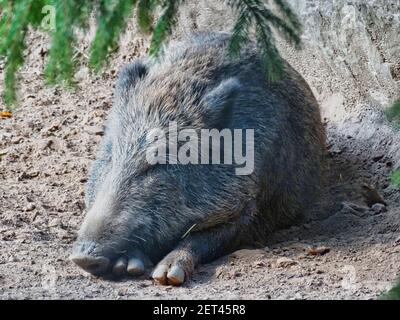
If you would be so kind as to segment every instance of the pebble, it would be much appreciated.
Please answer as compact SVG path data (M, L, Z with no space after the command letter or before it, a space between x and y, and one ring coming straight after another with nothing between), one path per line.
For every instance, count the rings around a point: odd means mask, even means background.
M371 209L375 214L379 214L382 213L387 212L387 209L385 205L380 203L375 203L377 204L372 205Z
M276 262L277 267L282 267L284 268L298 264L297 263L297 262L291 259L284 257L280 257L282 258L278 258Z
M103 135L103 128L98 126L85 126L84 130L88 133L92 135Z
M24 137L19 136L17 137L15 137L11 139L11 143L16 144L18 144L22 142L23 138Z
M51 220L48 225L50 227L56 227L61 225L61 220L59 218L55 218Z
M330 252L331 249L327 247L321 246L322 247L310 248L309 247L307 254L310 255L314 256L319 255L323 255Z
M19 259L15 256L10 256L8 260L8 262L12 262L10 263L15 262L19 262Z
M30 203L23 209L25 212L29 212L32 211L36 208L35 204L31 203Z
M377 162L381 160L384 156L384 154L380 154L374 157L373 158L372 160L375 162Z
M83 67L77 72L76 72L75 76L76 80L80 82L88 79L89 75L89 68L85 67Z
M44 150L50 147L54 142L52 139L43 139L38 142L38 149L40 150Z
M45 136L57 131L60 129L60 125L59 123L55 123L47 127L42 129L41 132L41 134Z
M37 177L39 174L40 173L36 171L30 172L24 172L26 171L22 172L17 178L17 181L20 181L33 178Z

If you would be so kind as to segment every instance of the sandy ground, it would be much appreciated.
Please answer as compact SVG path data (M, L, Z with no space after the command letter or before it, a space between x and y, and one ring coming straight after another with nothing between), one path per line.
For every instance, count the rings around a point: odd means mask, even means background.
M389 185L388 176L394 164L387 151L393 147L394 140L390 138L390 129L383 130L380 140L372 145L365 133L365 125L376 111L360 115L359 122L340 126L326 118L330 156L327 169L327 186L311 220L271 236L269 247L253 250L242 250L199 268L190 282L179 288L155 286L148 277L111 281L93 277L74 266L68 259L73 241L84 215L84 187L88 170L101 137L102 125L111 107L113 84L119 67L144 51L142 39L134 38L110 61L109 66L102 75L92 75L84 65L77 73L78 87L70 91L46 87L43 82L43 62L46 56L48 42L40 35L30 35L31 50L27 54L27 66L22 69L21 105L10 119L0 119L0 299L83 299L150 299L154 298L179 299L374 299L391 286L400 272L400 207L399 190ZM361 194L361 187L364 182L374 185L389 206L371 209L367 207ZM87 48L83 45L78 50L82 56ZM367 127L369 131L380 130L372 125ZM0 76L3 77L3 68L0 62ZM312 250L322 247L326 250Z

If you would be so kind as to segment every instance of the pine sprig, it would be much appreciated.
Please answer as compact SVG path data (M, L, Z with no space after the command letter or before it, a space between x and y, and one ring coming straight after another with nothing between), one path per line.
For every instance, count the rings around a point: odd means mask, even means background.
M400 123L400 100L397 100L386 112L387 118L388 116L389 121Z
M256 38L264 67L269 80L272 81L278 80L282 75L283 71L283 61L276 47L272 31L271 26L275 28L284 36L286 40L295 45L296 49L300 47L301 41L300 37L302 28L300 23L287 4L284 0L274 0L280 12L286 17L286 20L276 15L266 6L265 1L259 0L236 0L229 3L238 11L238 18L232 32L232 36L230 40L229 48L233 54L238 55L249 39L249 30L252 25L255 28Z
M177 14L179 7L183 0L164 0L161 4L164 10L157 22L155 27L153 33L152 39L150 47L150 55L157 55L159 52L162 44L171 33L172 33L173 29L177 22Z
M244 7L239 8L238 18L233 28L232 34L229 45L229 52L234 56L238 56L240 53L243 45L245 45L249 41L250 35L249 37L250 28L252 24L252 19L250 14Z
M115 1L111 0L100 0L97 19L97 28L95 37L91 47L90 64L96 71L99 71L103 66L107 59L108 54L116 48L119 35L122 33L126 26L129 17L135 4L135 0L130 1L122 0Z
M382 296L379 298L382 300L400 300L400 282L390 290Z
M256 26L257 32L257 37L261 59L264 69L269 81L273 82L280 79L282 75L283 71L283 61L279 54L277 49L271 36L271 30L269 26L264 26L264 28L258 25Z
M3 96L4 100L7 106L16 101L16 84L17 80L16 78L18 70L24 61L23 52L25 48L25 38L30 17L30 13L33 0L30 0L26 2L19 0L12 4L8 2L7 10L2 18L0 38L2 39L0 51L0 54L5 56L8 63L6 63L4 80L5 88Z
M391 181L394 185L399 186L400 186L400 170L397 170L393 172L391 176Z
M138 25L142 32L148 33L152 31L153 23L153 11L155 7L155 5L154 0L140 0L138 1L137 10L137 17Z
M75 6L74 0L67 0L63 1L58 1L56 8L56 25L52 35L52 45L49 54L49 60L45 72L46 79L51 84L64 82L68 85L73 85L73 77L75 69L75 65L73 61L73 44L75 41L75 36L73 30L77 16L75 15L74 4Z
M275 3L279 9L279 10L290 24L292 25L292 27L300 33L302 32L302 25L297 15L294 14L294 13L285 0L274 0Z
M55 29L50 31L52 40L45 72L46 79L50 84L61 83L73 85L73 78L78 62L75 58L76 38L75 31L80 30L88 30L90 18L94 13L97 23L96 33L91 46L89 64L93 69L99 71L104 65L110 53L116 49L119 37L123 33L132 14L136 10L136 18L140 29L145 32L152 32L150 55L157 56L163 44L172 33L177 22L178 12L184 0L95 0L91 1L69 0L0 0L0 58L5 59L3 100L9 106L16 103L17 77L18 71L24 61L25 38L29 27L40 28L43 17L42 8L47 5L52 5L56 10L55 15ZM273 0L277 13L270 8L265 0L231 0L227 2L237 13L237 20L233 28L229 46L229 52L234 55L239 55L245 45L251 38L254 31L263 64L269 80L279 79L283 70L283 61L276 47L272 27L298 48L300 44L301 24L298 19L285 0ZM155 13L160 11L162 15L154 22Z

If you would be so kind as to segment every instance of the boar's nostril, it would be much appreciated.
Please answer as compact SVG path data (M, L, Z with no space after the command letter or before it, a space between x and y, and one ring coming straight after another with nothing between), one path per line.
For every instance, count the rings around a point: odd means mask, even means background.
M95 257L87 255L81 254L75 254L77 255L72 255L70 258L73 262L86 271L93 274L101 274L107 271L108 267L109 267L110 261L108 258L102 257Z

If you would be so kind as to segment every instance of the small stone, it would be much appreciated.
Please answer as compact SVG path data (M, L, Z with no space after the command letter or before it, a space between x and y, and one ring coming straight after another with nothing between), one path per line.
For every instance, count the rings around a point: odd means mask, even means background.
M23 209L25 212L29 212L32 211L36 208L35 204L31 203L30 203Z
M71 240L73 237L74 236L67 231L62 229L59 229L57 232L57 237L61 239L67 240Z
M332 146L330 149L330 154L333 155L339 155L343 153L343 150L338 146Z
M282 258L278 258L276 262L277 267L282 267L284 268L292 266L297 264L297 262L291 259L284 257L280 257Z
M60 125L59 123L55 123L47 127L42 129L41 132L44 135L49 135L54 132L58 131L60 129Z
M342 208L351 208L353 210L357 211L361 213L367 212L369 208L353 203L347 202L343 202L342 204Z
M76 71L75 77L77 81L83 81L88 79L89 75L89 68L85 67L82 67L77 73Z
M83 202L84 201L77 200L73 202L74 206L78 208L78 210L82 211L83 210L85 206Z
M379 214L382 213L387 212L387 209L385 205L380 203L375 203L377 204L372 205L371 209L375 214Z
M384 154L380 154L372 158L373 161L376 162L380 161L384 156Z
M39 174L39 172L37 171L29 172L25 172L25 171L21 173L17 178L18 181L20 181L34 178L38 176Z
M377 190L372 186L365 183L362 186L362 195L364 198L365 203L369 206L367 207L372 207L373 205L378 203L381 204L385 205L387 204Z
M2 156L6 155L9 151L9 148L1 150L0 151L0 159L1 157Z
M88 133L92 135L101 135L99 136L103 135L104 131L103 133L103 129L102 127L94 126L85 126L85 129L84 130Z
M52 139L43 139L38 142L38 149L40 150L44 150L50 147L51 147L54 142Z
M357 216L362 217L369 209L370 208L359 206L354 204L348 203L343 202L342 204L341 213L348 214L353 214Z
M61 220L59 218L55 218L51 220L48 225L50 227L56 227L61 225Z
M317 255L323 255L329 252L330 252L331 249L327 247L321 246L322 247L310 248L309 247L307 254L310 255L316 256Z
M238 271L236 271L233 273L233 277L236 278L241 276L242 274Z
M143 282L142 282L138 284L139 287L144 288L149 287L151 284Z
M15 137L11 139L11 143L16 144L18 144L22 142L23 138L24 137L18 136L20 137Z
M128 290L126 289L119 289L117 293L119 297L120 296L126 296L128 294Z
M19 262L19 259L15 256L10 256L8 260L8 262L12 263L15 262Z
M267 267L267 264L264 262L262 261L258 261L254 263L255 267L260 268Z
M230 258L236 259L251 260L260 259L266 256L266 251L261 249L242 249L234 252L230 255Z

